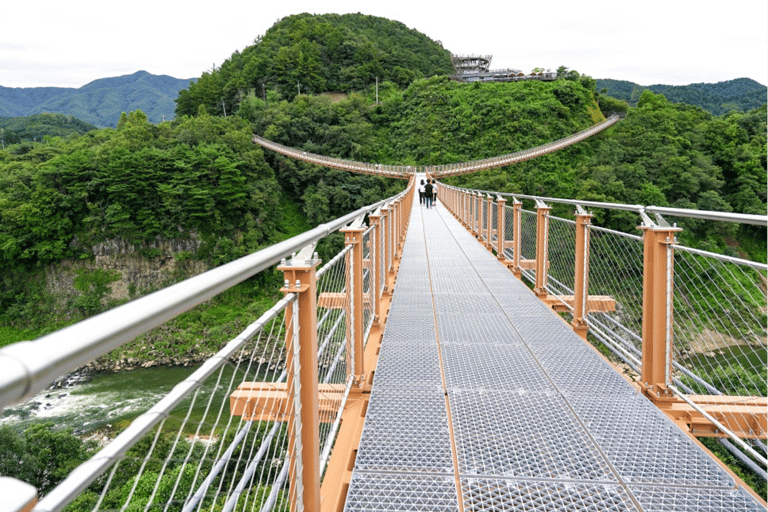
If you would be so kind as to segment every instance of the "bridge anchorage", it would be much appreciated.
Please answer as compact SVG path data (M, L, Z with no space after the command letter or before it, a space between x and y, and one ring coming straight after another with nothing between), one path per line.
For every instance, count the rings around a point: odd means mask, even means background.
M766 265L680 246L665 218L704 218L713 221L768 224L768 217L579 201L462 189L438 184L438 207L424 210L413 193L418 169L388 168L333 160L333 166L399 173L410 180L404 193L366 207L280 243L37 340L0 348L0 405L5 406L29 398L57 378L275 264L284 273L283 298L38 502L29 486L12 478L0 481L5 496L17 497L13 510L53 511L87 504L88 510L178 510L182 511L281 510L629 510L765 510L765 503L696 439L713 436L760 475L766 468L765 326L764 322ZM596 227L588 208L635 211L642 236ZM324 263L315 252L315 244L327 235L344 239L344 249ZM552 216L553 203L573 206L575 220ZM620 363L611 363L592 344L606 346ZM457 165L433 171L465 171L470 165Z

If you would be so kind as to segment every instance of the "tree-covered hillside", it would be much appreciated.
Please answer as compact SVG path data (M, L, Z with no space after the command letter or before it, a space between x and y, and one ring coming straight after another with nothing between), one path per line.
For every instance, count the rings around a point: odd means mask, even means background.
M329 91L336 92L358 91L373 85L377 77L380 82L389 81L403 88L417 78L450 74L452 70L450 52L425 35L398 22L382 18L360 14L338 14L311 15L306 13L286 17L279 21L252 45L240 52L236 52L217 69L205 73L185 91L181 92L177 101L177 115L195 115L202 104L212 113L233 113L244 96L253 90L259 97L273 90L288 101L300 93L315 94Z
M24 141L41 141L46 137L64 137L71 134L81 135L89 131L98 129L97 127L74 117L61 114L40 114L27 117L7 118L0 117L0 144L3 148L7 145L20 143Z
M668 100L674 103L684 103L701 107L705 110L715 115L723 115L733 110L744 112L767 104L767 88L752 79L744 78L731 80L717 83L698 83L682 86L661 85L641 86L632 82L619 80L605 79L597 79L597 89L607 95L627 102L632 106L637 106L643 91L648 90L655 93L664 95Z
M22 117L45 113L56 113L75 117L85 122L101 127L115 127L122 112L141 110L145 113L151 122L156 123L173 119L175 115L175 101L179 92L190 84L190 79L179 79L164 75L153 75L145 71L139 71L130 75L95 80L79 88L9 88L0 86L0 117Z

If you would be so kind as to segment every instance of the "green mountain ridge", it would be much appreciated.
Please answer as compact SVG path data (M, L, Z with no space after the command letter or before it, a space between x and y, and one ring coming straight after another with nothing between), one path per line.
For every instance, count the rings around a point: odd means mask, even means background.
M115 127L122 112L141 110L146 114L151 122L156 123L175 118L175 101L180 90L184 89L196 79L180 79L164 75L153 75L144 70L132 74L95 80L79 88L44 87L36 88L11 88L0 86L0 117L25 117L45 113L52 113L68 115L99 127Z
M701 107L714 115L722 115L734 110L742 112L746 112L751 109L766 105L768 93L767 87L749 78L738 78L731 80L714 83L697 83L681 86L659 84L644 86L628 81L612 79L596 79L596 89L601 93L624 101L633 107L637 105L643 91L648 90L657 94L663 94L671 103L685 103Z

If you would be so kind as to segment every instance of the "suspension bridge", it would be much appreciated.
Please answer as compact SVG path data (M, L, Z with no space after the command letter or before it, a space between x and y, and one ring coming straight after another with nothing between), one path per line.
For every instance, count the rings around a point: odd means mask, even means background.
M504 165L554 151L589 136L584 132L550 145L492 159L433 167L384 166L326 158L256 139L264 147L319 165L410 179L405 191L293 238L44 337L0 349L0 406L30 398L53 380L275 264L285 274L282 299L44 497L25 482L1 477L0 486L10 503L1 510L179 510L183 511L282 510L525 510L644 511L765 510L765 503L696 439L711 436L764 478L766 463L766 265L680 246L664 216L767 225L766 217L511 195L438 185L438 205L425 209L414 191L422 176L440 177ZM643 235L623 233L593 225L589 207L635 211ZM342 238L345 249L323 263L315 251L317 242L328 236ZM553 202L573 206L575 220L552 216ZM612 360L595 348L597 344L610 350Z

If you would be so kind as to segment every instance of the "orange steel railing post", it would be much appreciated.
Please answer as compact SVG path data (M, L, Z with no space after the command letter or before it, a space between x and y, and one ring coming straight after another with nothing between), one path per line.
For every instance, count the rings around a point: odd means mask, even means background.
M513 248L512 271L514 276L519 279L522 279L522 273L520 265L521 243L521 213L522 203L516 199L513 199Z
M289 452L291 462L289 472L291 487L297 491L291 493L291 510L298 510L302 504L305 510L320 510L320 457L318 389L317 302L316 269L320 261L314 252L314 244L303 249L288 263L281 262L277 269L284 272L285 282L282 292L296 294L296 299L290 302L285 311L286 322L287 386L289 401Z
M585 318L588 313L588 293L589 259L590 224L592 215L586 212L579 206L577 206L576 221L575 254L574 279L574 312L572 324L574 331L583 339L587 340L587 326Z
M536 208L537 214L537 234L536 257L536 271L534 293L542 300L546 299L548 295L546 288L547 277L548 237L549 213L552 208L537 199L537 204Z
M355 382L360 384L363 380L365 372L364 363L364 342L363 337L364 333L363 310L364 299L363 294L363 234L366 230L361 218L339 231L345 234L345 244L353 246L350 252L351 272L351 278L348 282L351 286L351 299L349 306L348 316L351 316L353 369Z
M497 254L497 258L502 261L506 260L504 251L505 237L505 208L506 200L500 196L497 196L497 242L496 246Z
M676 241L676 234L682 228L654 225L649 220L640 228L644 233L643 277L642 356L641 381L644 385L646 394L659 396L663 392L668 392L665 385L671 382L672 352L672 326L674 245Z

